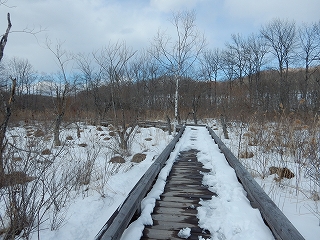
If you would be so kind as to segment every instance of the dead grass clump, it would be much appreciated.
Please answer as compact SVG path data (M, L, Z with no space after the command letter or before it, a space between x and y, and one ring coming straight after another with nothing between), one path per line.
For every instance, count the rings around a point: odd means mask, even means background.
M136 154L132 157L131 163L132 162L139 163L143 161L144 159L145 161L146 155L147 154L138 153Z
M25 173L24 172L16 171L5 175L4 179L0 182L0 187L8 186L12 186L18 184L24 184L32 181L35 180L35 177L29 176Z
M69 136L66 137L66 140L73 140L73 137L69 135Z
M259 142L258 139L253 138L249 140L248 145L251 146L257 146Z
M87 144L85 143L81 143L79 144L78 145L78 146L83 147L87 147Z
M27 131L26 136L29 137L33 136L33 131Z
M116 133L114 131L110 131L109 134L109 135L113 137L114 136L116 136Z
M286 167L283 168L279 167L278 167L273 166L269 168L269 171L270 175L275 174L279 175L277 176L279 177L274 180L278 180L278 181L284 178L290 179L294 177L295 175L291 170Z
M20 157L13 157L12 160L14 162L21 162L22 160L22 158Z
M123 157L119 156L114 156L116 157L112 157L109 162L114 163L125 163L125 159Z
M32 130L34 128L32 126L26 125L25 128L27 130Z
M48 149L44 149L41 153L43 155L50 155L51 154L51 150L47 148Z
M46 135L43 140L46 141L50 141L52 138L52 136L50 135Z
M1 236L7 232L8 232L9 229L7 228L0 228L0 236Z
M320 199L319 193L316 191L312 191L311 194L311 199L314 201L319 201Z
M241 152L239 155L240 158L252 158L254 156L253 152L249 151L243 151L245 152Z
M152 138L145 138L145 141L152 141Z
M112 131L110 132L115 131L115 126L114 128L111 124L109 127L109 131Z
M45 136L44 130L43 132L41 129L39 129L35 131L34 134L35 137L41 137Z
M248 132L242 134L244 135L242 136L247 137L251 137L251 134Z

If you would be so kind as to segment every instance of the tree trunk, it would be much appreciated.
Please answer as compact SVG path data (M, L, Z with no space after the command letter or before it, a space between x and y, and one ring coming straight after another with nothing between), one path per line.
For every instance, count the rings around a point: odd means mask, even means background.
M5 34L3 34L1 39L0 42L0 62L3 56L4 49L7 42L7 40L10 30L12 26L10 18L10 13L8 13L7 16L7 21L8 23L7 28Z
M10 97L7 104L2 95L4 109L5 114L4 119L0 126L0 187L2 183L3 182L5 173L4 168L4 154L7 143L5 140L6 131L8 126L9 120L12 112L12 108L15 98L14 99L15 94L16 84L16 79L12 79L12 85Z
M175 114L174 125L173 134L176 135L176 130L178 122L178 92L179 82L179 78L180 77L176 76L176 82L175 97L175 112L174 110Z
M62 122L63 116L63 114L58 114L55 122L54 133L54 142L55 146L61 146L61 142L59 137L60 133L60 127Z

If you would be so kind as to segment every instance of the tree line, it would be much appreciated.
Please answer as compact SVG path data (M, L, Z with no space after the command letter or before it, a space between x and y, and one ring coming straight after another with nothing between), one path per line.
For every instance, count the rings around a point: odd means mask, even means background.
M109 119L125 128L140 119L168 119L182 121L189 119L196 120L208 117L216 117L222 114L234 119L244 114L261 113L269 115L280 112L285 113L296 112L306 119L318 113L320 100L319 91L320 22L298 25L294 21L275 19L261 27L260 31L247 36L233 34L223 48L209 49L205 37L196 26L195 11L174 13L171 24L176 30L176 36L170 36L160 29L148 48L140 51L134 50L124 42L110 43L99 50L88 54L84 53L72 54L63 48L63 43L53 43L48 40L46 44L59 64L59 70L53 74L38 74L28 60L15 57L1 62L1 89L3 93L9 92L12 84L10 77L16 79L16 117L21 120L28 119L55 119L57 130L64 117L74 121L88 119L96 123Z

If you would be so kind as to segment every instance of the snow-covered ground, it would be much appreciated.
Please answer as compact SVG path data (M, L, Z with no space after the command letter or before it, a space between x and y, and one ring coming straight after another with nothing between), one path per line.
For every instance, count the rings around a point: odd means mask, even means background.
M52 222L52 215L48 214L42 218L43 221L39 229L33 229L30 239L57 240L62 240L72 239L83 240L94 239L96 235L108 219L121 204L125 199L127 195L156 158L173 138L161 129L153 128L139 128L136 132L131 147L130 156L126 157L126 162L121 164L117 163L107 163L117 150L113 141L112 127L98 127L87 125L80 125L81 137L77 138L76 129L73 125L63 129L61 133L61 138L64 144L60 147L52 147L52 137L50 133L35 137L37 130L41 129L45 130L41 123L37 126L33 126L15 127L8 132L9 139L13 141L21 148L27 146L30 142L35 143L37 149L40 151L47 148L51 150L51 155L40 155L39 158L54 159L54 163L62 168L67 168L71 169L84 163L88 160L94 161L91 182L86 185L81 185L79 189L73 190L69 193L70 199L65 203L63 208L59 211L60 215L61 223L59 228L51 232ZM131 157L137 153L142 153L146 154L146 159L139 163L135 163L131 162ZM5 205L3 201L0 207L1 220L5 215Z
M265 178L261 178L262 168L266 168L268 172L269 167L279 164L279 156L274 154L265 153L255 146L248 146L245 138L242 134L242 140L240 148L240 152L245 148L250 151L254 152L254 156L249 158L240 158L240 162L251 172L257 182L264 190L291 222L303 236L306 240L316 240L320 239L320 201L316 195L313 195L312 189L318 189L317 191L318 195L320 191L319 186L315 185L305 173L305 169L300 169L295 165L293 160L288 157L285 161L296 174L300 170L299 179L297 179L297 175L291 179L282 179L281 182L275 180L276 176L267 174ZM222 129L221 127L216 128L216 122L212 122L208 125L216 129L215 131L229 149L237 156L239 151L239 139L240 133L244 134L246 130L240 130L241 123L230 126L229 133L229 139L224 139ZM265 160L265 164L261 162Z
M58 239L93 239L114 211L124 200L132 188L160 153L172 139L166 132L155 128L144 128L138 129L131 147L131 155L125 158L126 162L122 164L106 164L117 150L112 141L112 128L104 127L99 128L88 125L80 125L81 137L77 138L76 129L73 125L64 129L61 134L61 138L65 144L61 147L52 147L52 138L46 136L34 137L37 128L45 130L40 123L38 126L27 126L11 128L8 135L13 142L22 148L31 144L36 145L38 150L48 148L53 152L47 158L56 154L56 158L52 157L55 165L65 168L70 168L83 164L89 159L94 159L93 176L90 180L90 184L85 184L70 193L70 199L61 210L60 220L63 220L56 230L52 230L52 217L49 213L44 217L39 229L33 229L30 239L42 239L47 240ZM212 172L203 178L207 185L219 194L219 198L204 202L199 210L200 224L214 232L213 239L220 233L228 239L250 239L269 239L268 230L262 229L259 234L248 231L253 225L262 227L259 213L251 208L234 176L223 176L220 172L233 173L216 148L208 148L207 144L212 140L207 139L206 134L198 130L198 138L197 142L188 140L180 141L172 154L164 171L159 178L155 190L149 193L150 199L143 202L143 207L149 214L145 214L140 223L133 227L137 235L141 234L141 224L150 224L150 214L155 200L161 193L161 189L164 185L166 176L170 170L170 161L173 161L180 150L196 147L201 151L198 155L199 160L203 162ZM297 195L294 185L295 178L286 181L280 185L273 180L274 176L269 176L264 179L256 177L257 181L307 240L319 239L320 234L318 201L314 201L300 191ZM230 140L223 139L220 126L216 132L233 152L237 154L237 135L230 132ZM146 153L146 159L139 163L132 163L131 158L136 153ZM203 221L204 212L215 217L219 216L219 221ZM0 204L0 211L1 217L5 215L4 205ZM180 233L184 236L189 232L187 228ZM185 134L192 134L190 127ZM248 215L248 221L242 220ZM242 214L242 208L247 210ZM68 136L70 140L65 140Z

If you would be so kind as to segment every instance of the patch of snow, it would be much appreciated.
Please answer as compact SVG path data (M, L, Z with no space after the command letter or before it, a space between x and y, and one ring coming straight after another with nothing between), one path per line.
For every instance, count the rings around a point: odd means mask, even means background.
M181 229L178 233L178 237L185 239L189 238L191 235L191 229L188 227Z

